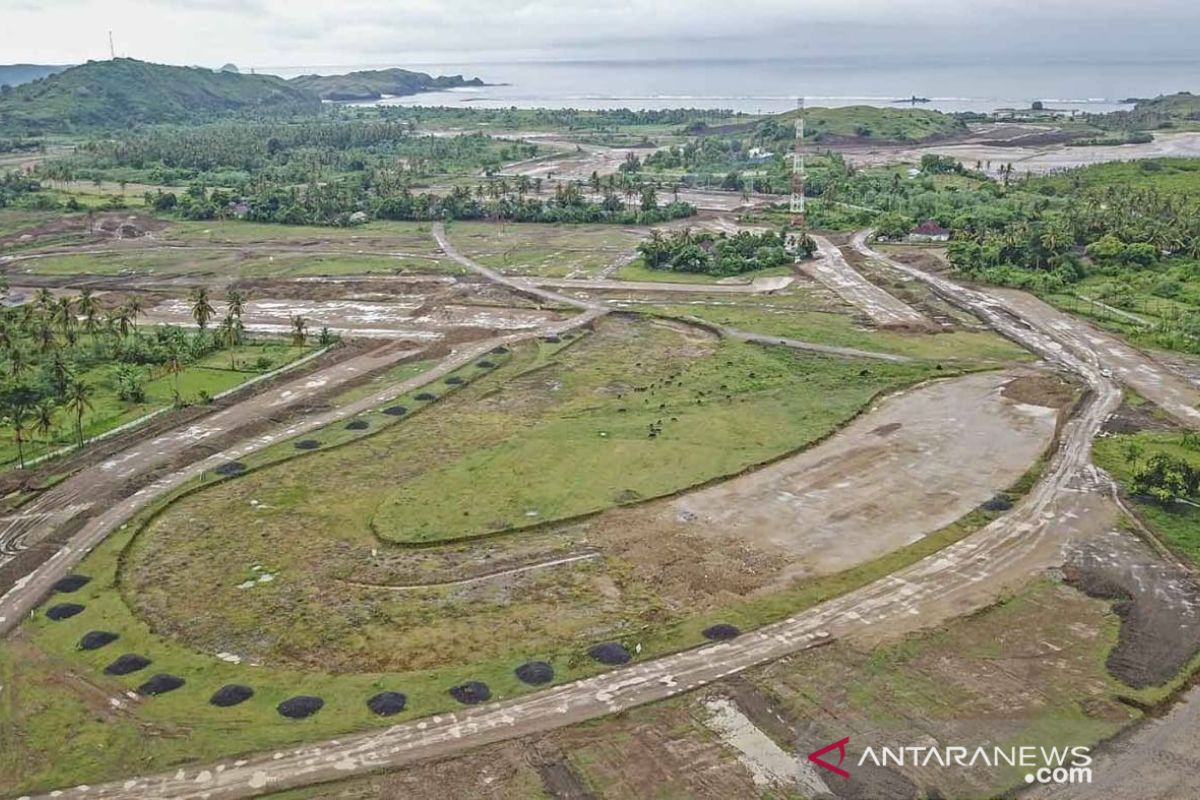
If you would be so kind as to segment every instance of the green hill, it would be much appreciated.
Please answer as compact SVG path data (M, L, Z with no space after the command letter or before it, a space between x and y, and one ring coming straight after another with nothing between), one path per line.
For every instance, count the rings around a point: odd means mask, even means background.
M396 68L379 70L361 71L329 76L309 75L292 78L289 83L319 95L322 99L334 101L375 100L385 95L400 96L467 86L485 86L480 78L465 79L462 75L432 77L428 74Z
M106 61L93 61L9 90L0 95L0 130L22 134L124 129L142 124L199 122L230 115L272 116L317 113L321 103L316 95L274 76L217 72L201 68L169 66L123 58Z
M6 85L12 87L54 74L67 69L69 65L8 64L0 65L0 86Z
M926 109L890 108L860 105L833 108L815 107L805 109L806 141L819 144L882 143L916 143L943 139L966 131L966 124L953 116ZM745 135L774 149L787 148L794 139L797 111L789 111L752 122L720 126L694 125L688 131L695 134Z

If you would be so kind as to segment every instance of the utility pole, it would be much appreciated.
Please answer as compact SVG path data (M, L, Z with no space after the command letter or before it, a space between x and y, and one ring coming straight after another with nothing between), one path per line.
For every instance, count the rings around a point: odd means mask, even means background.
M113 35L111 30L109 30L108 34L110 49L110 58L115 60L115 49L113 41Z

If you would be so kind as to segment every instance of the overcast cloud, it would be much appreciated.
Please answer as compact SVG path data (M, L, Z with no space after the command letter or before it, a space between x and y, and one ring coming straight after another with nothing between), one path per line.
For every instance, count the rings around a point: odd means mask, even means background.
M113 30L118 54L165 63L217 65L230 61L243 66L407 64L550 58L742 58L808 54L816 57L922 55L932 59L956 53L1012 54L1037 57L1196 58L1194 35L1200 28L1200 3L1190 0L936 0L618 0L603 3L578 0L327 0L0 0L0 62L71 63L108 56L107 30Z

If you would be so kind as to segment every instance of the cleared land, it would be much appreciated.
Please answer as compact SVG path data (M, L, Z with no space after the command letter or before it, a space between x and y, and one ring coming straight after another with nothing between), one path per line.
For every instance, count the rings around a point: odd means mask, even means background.
M500 224L458 221L446 227L448 234L460 252L482 264L506 274L561 278L594 277L617 268L634 256L637 244L647 235L645 230L609 225Z

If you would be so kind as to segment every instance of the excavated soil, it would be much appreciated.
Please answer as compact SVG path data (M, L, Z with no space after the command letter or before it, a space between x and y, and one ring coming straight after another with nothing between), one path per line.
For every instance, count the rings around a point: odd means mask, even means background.
M313 696L296 696L283 701L277 705L277 710L280 715L292 719L302 719L311 716L319 711L324 705L323 699Z
M236 684L227 684L216 691L209 700L209 704L219 707L229 707L237 705L251 698L254 694L254 690L248 686Z
M119 638L118 634L107 631L91 631L82 636L77 646L79 649L88 651L98 649L107 645L115 641Z

